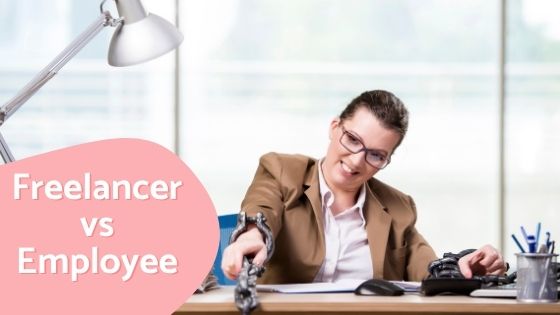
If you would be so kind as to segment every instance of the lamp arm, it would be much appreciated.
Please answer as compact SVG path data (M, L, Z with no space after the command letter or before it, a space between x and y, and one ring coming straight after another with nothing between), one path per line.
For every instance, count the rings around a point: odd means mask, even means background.
M15 161L15 159L13 156L2 135L0 133L0 155L5 163L9 163Z
M0 126L12 115L30 98L45 84L70 60L106 26L117 26L123 19L114 19L107 10L105 11L84 31L73 41L58 55L10 100L0 108ZM7 156L10 155L4 140L0 134L0 152L5 161Z

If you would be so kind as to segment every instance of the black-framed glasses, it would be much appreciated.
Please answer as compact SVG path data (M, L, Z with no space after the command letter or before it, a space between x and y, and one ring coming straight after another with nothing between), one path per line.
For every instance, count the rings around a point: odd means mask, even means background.
M339 142L345 149L354 154L359 153L363 151L365 152L365 161L370 165L376 168L381 169L385 168L390 162L390 156L387 156L384 152L379 150L371 149L366 148L362 141L355 135L345 129L344 126L340 125L342 132Z

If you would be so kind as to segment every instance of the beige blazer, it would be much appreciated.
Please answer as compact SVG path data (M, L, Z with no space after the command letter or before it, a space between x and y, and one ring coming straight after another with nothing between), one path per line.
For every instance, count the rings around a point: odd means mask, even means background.
M319 188L318 161L302 155L292 155L269 153L261 157L257 171L242 203L242 210L253 216L259 211L263 212L275 238L275 251L260 282L265 283L303 283L312 282L325 257L324 222ZM415 228L416 210L412 198L372 177L367 183L364 213L373 269L372 277L394 280L420 281L428 275L427 268L429 263L437 258L433 250Z

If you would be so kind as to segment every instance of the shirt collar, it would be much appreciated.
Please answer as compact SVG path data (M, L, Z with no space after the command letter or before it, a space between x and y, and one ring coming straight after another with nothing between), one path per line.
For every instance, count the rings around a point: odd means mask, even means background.
M321 200L323 207L323 212L324 212L331 207L334 201L334 195L333 193L327 184L322 171L322 165L324 158L319 161L318 169L319 177L319 187L321 196ZM358 198L356 202L350 209L356 209L359 213L362 220L362 226L365 226L365 219L363 213L363 207L365 202L366 192L366 187L365 182L361 188Z

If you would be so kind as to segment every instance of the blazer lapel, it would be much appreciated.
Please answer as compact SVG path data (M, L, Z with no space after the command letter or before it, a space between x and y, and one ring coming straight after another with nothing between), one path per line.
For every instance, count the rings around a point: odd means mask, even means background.
M366 221L366 230L371 253L371 257L373 266L373 278L383 278L385 255L392 218L385 210L385 208L373 192L367 182L366 184L366 199L364 207L364 214Z
M304 192L308 199L311 205L317 221L317 225L319 234L322 241L320 245L324 247L325 240L324 239L324 223L322 205L319 187L319 182L318 169L319 161L315 161L315 163L308 171L305 179L303 184L307 187Z

